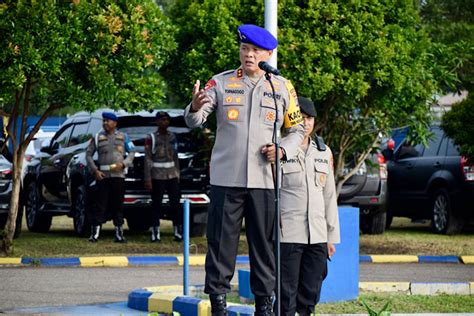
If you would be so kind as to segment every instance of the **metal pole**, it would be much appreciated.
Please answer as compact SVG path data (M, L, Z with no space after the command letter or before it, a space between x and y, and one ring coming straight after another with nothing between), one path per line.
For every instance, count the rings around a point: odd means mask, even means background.
M183 206L184 210L183 219L183 255L184 259L183 266L183 295L189 295L189 277L188 279L189 271L189 227L190 205L189 200L185 199Z
M265 9L264 13L265 25L265 29L266 29L273 35L277 38L277 14L278 0L266 0L264 1ZM276 68L277 66L277 49L276 47L273 51L273 55L272 56L268 62L270 65Z
M280 139L279 130L277 125L278 119L278 109L276 101L275 92L273 85L269 76L266 74L272 88L273 95L277 117L275 121L273 141L276 149L275 176L275 253L276 276L275 293L275 315L280 316L280 236L280 194L279 187L280 165L279 153L280 145ZM277 33L278 19L277 21L278 5L278 0L264 0L265 10L265 28L278 39ZM268 62L272 66L277 68L277 49L274 49L272 56Z
M274 212L275 216L274 223L274 236L275 242L274 246L275 266L275 294L274 313L276 316L280 316L280 301L281 287L280 282L281 278L280 265L280 190L279 186L280 170L280 160L279 156L280 146L280 130L278 126L278 109L275 90L270 74L266 72L265 77L269 81L272 91L276 114L274 123L272 141L275 145L276 154L275 171L273 174L274 179L275 197L275 208Z

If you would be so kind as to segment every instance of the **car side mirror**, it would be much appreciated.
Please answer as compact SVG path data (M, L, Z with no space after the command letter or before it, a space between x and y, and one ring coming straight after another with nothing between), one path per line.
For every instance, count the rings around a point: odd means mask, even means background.
M41 143L40 152L46 153L50 155L51 155L56 152L58 150L52 147L58 147L56 146L51 147L50 145L50 141L48 138Z
M383 155L386 161L394 160L394 154L395 142L393 139L389 139L387 142L387 148L382 151L382 155Z

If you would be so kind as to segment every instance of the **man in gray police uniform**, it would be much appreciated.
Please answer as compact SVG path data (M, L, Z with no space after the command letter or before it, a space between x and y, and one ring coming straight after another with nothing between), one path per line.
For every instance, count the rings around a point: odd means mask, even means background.
M277 41L266 29L253 25L241 25L239 29L240 43L240 67L217 75L208 81L204 89L200 89L199 79L194 86L192 102L185 109L185 119L189 127L201 126L212 112L216 112L217 126L216 137L210 164L211 200L209 209L207 238L208 248L205 267L206 271L205 292L210 294L212 315L226 315L226 294L231 290L230 281L233 277L242 220L245 217L251 272L251 288L256 300L256 315L271 315L272 311L271 295L275 287L275 262L273 250L274 214L274 183L271 163L276 160L276 151L272 141L273 125L276 117L275 106L270 85L258 65L259 61L268 61L277 45ZM304 135L303 127L295 90L289 81L279 76L271 76L275 86L278 109L278 127L286 127L288 135L282 140L279 154L282 159L295 155Z
M103 129L92 138L86 151L86 158L89 171L95 176L97 188L97 194L96 203L91 221L91 234L89 241L94 242L98 241L101 225L106 222L107 210L111 211L113 218L113 222L115 226L115 241L122 243L126 241L123 236L123 204L125 188L125 169L132 164L134 157L134 148L133 143L129 140L128 135L116 130L118 118L113 112L103 112ZM93 155L97 150L99 167L94 162ZM125 158L125 152L129 152L127 158Z

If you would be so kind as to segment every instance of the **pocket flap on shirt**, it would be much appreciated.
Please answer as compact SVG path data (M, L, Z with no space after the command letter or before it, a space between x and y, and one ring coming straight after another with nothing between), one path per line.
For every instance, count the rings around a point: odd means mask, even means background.
M295 160L294 162L290 160L290 162L285 162L287 163L282 164L282 173L284 174L288 174L302 171L302 168L299 162L300 161Z
M324 162L316 162L315 165L315 171L318 172L326 174L330 173L329 172L329 164Z

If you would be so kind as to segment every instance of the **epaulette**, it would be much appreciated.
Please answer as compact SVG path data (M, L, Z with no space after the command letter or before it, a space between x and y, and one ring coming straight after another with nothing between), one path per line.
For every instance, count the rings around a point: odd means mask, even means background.
M224 76L233 74L236 70L235 69L233 70L227 70L216 75L217 76Z
M316 144L318 150L321 151L326 151L327 148L324 142L323 138L317 135L315 135L315 139L314 140Z

